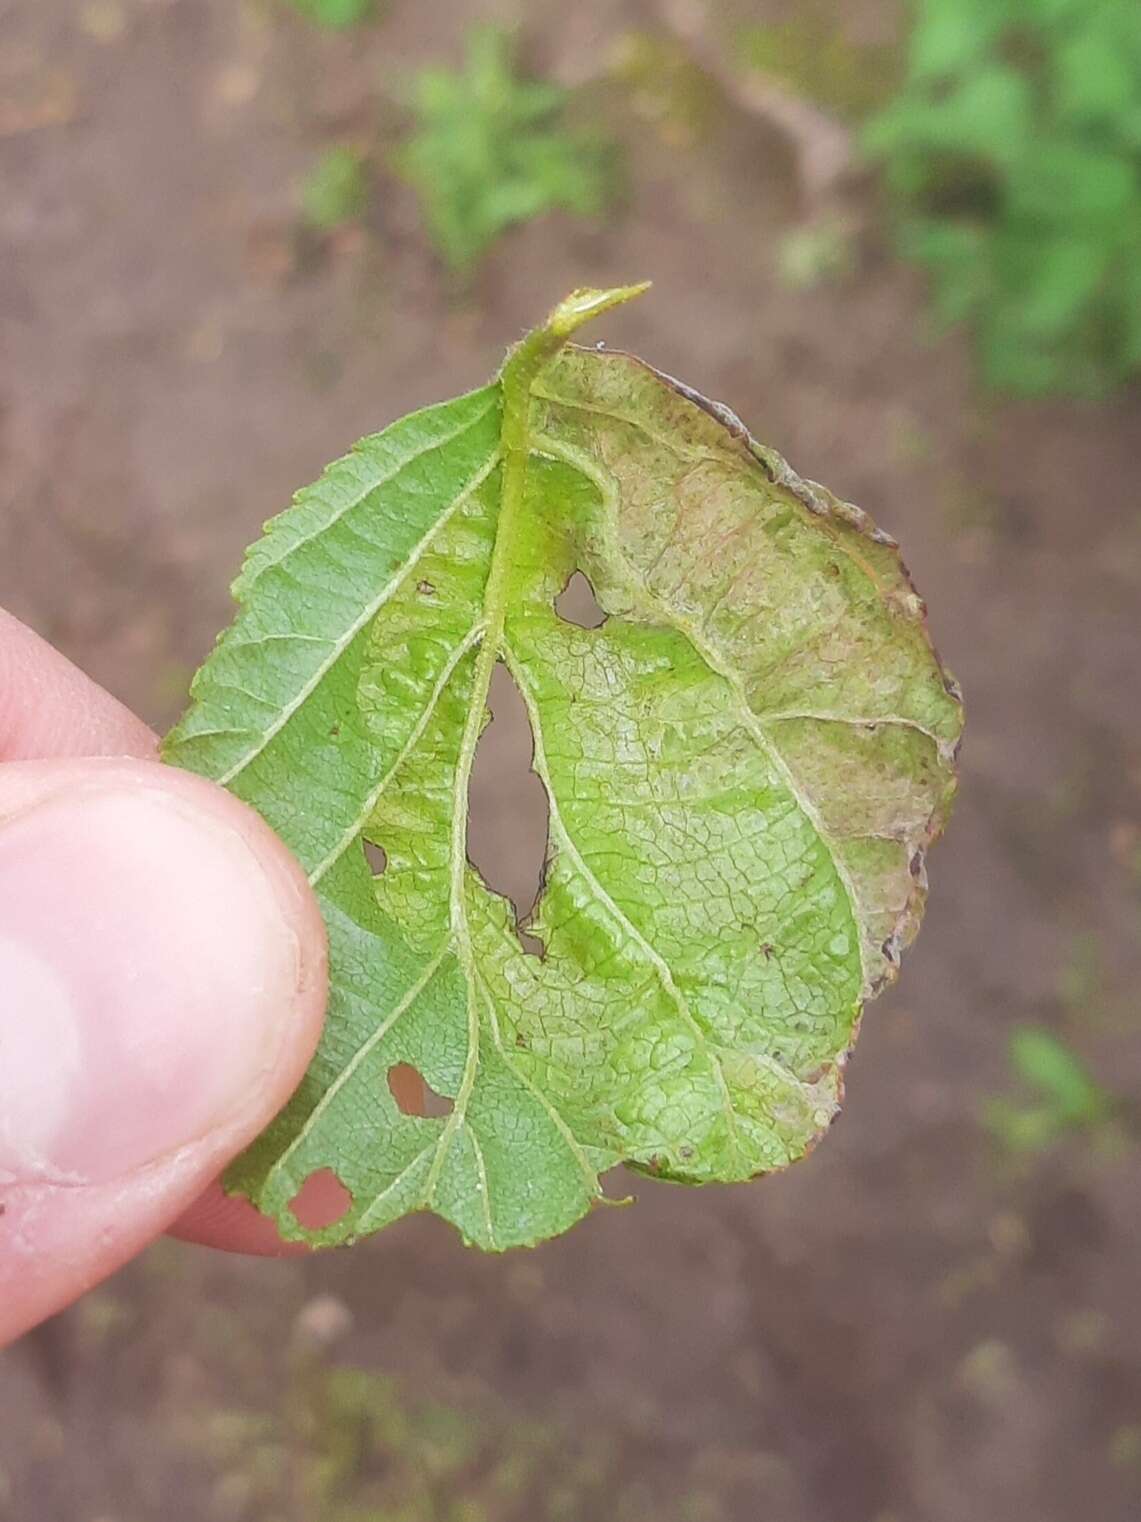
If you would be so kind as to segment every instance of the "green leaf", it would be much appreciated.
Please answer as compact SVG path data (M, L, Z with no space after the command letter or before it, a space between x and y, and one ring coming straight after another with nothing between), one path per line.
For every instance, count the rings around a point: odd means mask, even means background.
M511 37L497 27L475 27L469 35L466 68L456 75L435 69L423 70L415 82L415 129L394 155L394 167L416 190L431 240L450 269L467 274L507 228L560 208L585 216L597 215L607 202L612 188L611 155L603 144L568 129L561 120L569 97L558 87L517 77Z
M982 1114L983 1122L997 1142L1009 1151L1015 1153L1039 1152L1049 1148L1065 1129L1054 1108L1047 1106L1024 1106L1003 1098L990 1099L984 1106Z
M862 1003L891 978L925 903L924 852L949 810L961 707L928 642L923 609L888 535L748 437L736 418L626 354L564 346L578 325L642 289L574 293L514 351L491 386L400 420L332 466L253 546L234 590L242 609L193 683L193 705L166 743L166 759L222 781L261 811L303 863L322 901L330 938L332 989L327 1029L313 1065L287 1110L233 1167L227 1180L297 1239L346 1242L416 1209L433 1209L485 1249L532 1243L567 1228L600 1198L598 1174L620 1162L685 1183L744 1179L800 1158L835 1115ZM530 927L543 955L527 954L508 906L467 863L468 783L495 663L505 663L525 702L551 815L545 883ZM331 1168L353 1199L334 1226L307 1233L289 1209L305 1179ZM443 1117L402 1114L387 1079L406 1063L452 1104ZM554 603L576 569L590 578L607 621L591 630L563 620ZM363 842L383 848L387 869L373 877Z
M345 146L336 146L326 151L313 167L302 186L301 203L305 218L314 228L330 230L359 218L366 209L368 201L368 185L366 159L360 152Z
M909 42L909 67L913 76L922 79L936 78L956 73L976 65L985 55L1003 23L1001 8L991 0L926 0Z
M1012 1068L1024 1082L1040 1092L1062 1124L1073 1125L1089 1124L1105 1117L1113 1107L1110 1096L1096 1081L1073 1052L1048 1030L1036 1027L1021 1027L1013 1033L1010 1043L1010 1059Z
M1135 0L916 0L907 79L898 97L868 125L862 139L869 154L883 161L888 187L901 206L904 250L931 267L935 311L942 321L965 316L973 328L985 377L991 384L1027 394L1059 390L1082 396L1098 396L1136 371L1141 314L1134 275L1141 210L1141 13ZM912 236L917 221L925 225L922 239ZM939 222L948 229L943 239L933 233Z
M1112 22L1118 18L1107 16L1091 18L1090 23L1060 47L1053 62L1060 109L1067 115L1084 122L1104 122L1110 125L1125 117L1135 105L1138 89L1137 59L1130 56L1124 25L1116 28ZM1132 27L1135 38L1141 31L1134 14Z
M1115 1107L1113 1096L1101 1087L1076 1056L1059 1038L1044 1028L1024 1026L1013 1031L1009 1044L1010 1066L1023 1085L1037 1092L1036 1102L1027 1105L1005 1097L992 1098L984 1105L982 1119L996 1139L1011 1152L1031 1152L1045 1150L1069 1130L1094 1130L1113 1118Z
M345 28L370 17L375 9L376 0L289 0L294 8L320 25L332 28Z
M1080 147L1047 139L1037 144L1028 156L1022 174L1012 188L1011 213L1028 223L1046 226L1053 220L1069 233L1076 228L1081 233L1088 227L1107 231L1112 235L1139 203L1141 184L1136 170L1124 155L1090 152Z
M995 65L971 72L946 99L931 108L929 133L931 145L948 151L972 153L1005 167L1016 161L1034 129L1032 94L1026 81L1015 70Z
M1024 233L1003 232L995 241L995 269L1010 295L1007 310L1024 340L1045 337L1064 338L1098 287L1106 261L1104 249L1078 239L1067 243L1037 240Z
M985 242L986 234L977 227L932 218L922 219L908 219L900 228L900 248L906 256L929 267L938 276L933 301L936 318L941 326L950 326L969 317L985 298L988 272L986 265L979 257L980 244Z

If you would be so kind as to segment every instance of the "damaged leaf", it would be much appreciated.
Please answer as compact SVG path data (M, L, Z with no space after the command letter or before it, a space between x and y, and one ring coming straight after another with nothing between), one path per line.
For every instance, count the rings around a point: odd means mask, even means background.
M231 1169L226 1183L276 1219L285 1236L329 1244L355 1239L417 1209L432 1209L488 1250L533 1243L567 1229L600 1197L599 1174L620 1162L684 1183L745 1179L800 1158L834 1117L862 1003L886 984L919 924L925 895L924 853L949 811L962 710L928 640L924 609L890 540L858 510L798 477L730 414L626 354L566 345L575 328L642 289L576 292L510 354L499 377L484 389L403 418L332 465L252 547L234 591L241 610L194 682L192 706L165 744L166 759L219 780L260 811L301 860L322 902L330 939L332 995L322 1046L292 1102ZM509 903L489 890L467 859L468 783L495 665L504 663L523 698L550 811L546 877L523 944ZM306 1231L289 1208L307 1179L328 1169L352 1199L336 1224ZM560 616L555 604L577 571L589 579L605 621L588 628ZM405 1114L388 1076L412 1068L426 1082L436 1113Z

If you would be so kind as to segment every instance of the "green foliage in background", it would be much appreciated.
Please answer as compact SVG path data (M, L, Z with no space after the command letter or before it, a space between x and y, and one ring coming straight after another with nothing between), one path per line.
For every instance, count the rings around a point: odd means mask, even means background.
M368 202L367 160L360 152L344 146L337 146L323 153L305 180L301 193L302 210L306 221L318 230L327 231L355 220L363 214Z
M458 273L468 273L505 229L560 207L584 216L596 216L605 208L613 188L613 153L604 143L569 128L563 120L568 93L550 83L524 80L517 75L511 38L499 28L479 27L469 35L466 65L459 73L436 68L422 70L415 83L415 129L395 157L395 166L417 191L431 240L446 263Z
M288 0L293 7L320 25L335 28L347 27L371 16L376 7L376 0Z
M936 316L946 325L969 321L976 332L984 377L993 385L1024 393L1059 391L1096 395L1141 368L1141 7L1136 0L920 0L910 48L908 80L899 98L871 123L865 143L886 165L888 182L902 209L900 247L932 273Z
M794 290L808 290L827 283L842 280L854 271L856 259L852 234L843 221L836 218L827 218L820 221L796 227L783 236L778 246L778 273L782 283Z
M680 1475L676 1462L637 1478L645 1457L624 1433L590 1420L574 1422L509 1404L477 1382L434 1377L431 1399L410 1386L363 1368L335 1364L295 1344L276 1370L281 1398L267 1403L263 1386L241 1367L229 1370L226 1384L211 1397L198 1386L180 1402L168 1402L158 1425L164 1462L181 1465L191 1484L212 1475L207 1516L217 1522L536 1522L728 1522L734 1479L733 1449L702 1450ZM101 1314L115 1328L123 1308L108 1309L108 1292L100 1292Z
M689 149L709 138L726 103L718 83L698 64L685 44L676 38L653 31L632 29L617 38L606 61L610 75L620 86L635 116L652 124L661 140L672 148Z
M739 53L746 66L760 70L847 120L862 120L889 97L898 80L897 49L884 44L855 43L844 33L833 2L806 4L801 0L795 16L783 21L742 27L738 41Z
M1050 1031L1036 1027L1023 1027L1013 1032L1008 1053L1012 1071L1021 1084L1036 1096L1032 1104L999 1097L989 1102L985 1114L986 1124L998 1141L1011 1152L1030 1152L1044 1150L1067 1131L1095 1129L1108 1120L1114 1110L1112 1098L1089 1073L1077 1056Z

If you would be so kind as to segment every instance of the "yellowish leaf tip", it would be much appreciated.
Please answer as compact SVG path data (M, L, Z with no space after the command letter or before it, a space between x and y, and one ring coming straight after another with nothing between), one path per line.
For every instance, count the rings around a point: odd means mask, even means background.
M566 339L581 326L595 317L637 298L649 290L652 282L645 281L636 284L604 290L589 288L581 288L571 293L553 309L546 324L547 330L560 339Z

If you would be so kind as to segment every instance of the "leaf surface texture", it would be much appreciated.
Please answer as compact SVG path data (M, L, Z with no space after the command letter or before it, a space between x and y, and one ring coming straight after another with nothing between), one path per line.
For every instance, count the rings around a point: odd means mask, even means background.
M952 797L961 705L928 640L924 612L890 537L750 439L735 418L626 354L563 344L578 322L631 293L576 293L514 351L493 385L399 420L331 466L251 548L234 591L241 610L194 682L192 705L165 745L166 759L220 780L261 812L305 865L329 926L332 985L326 1035L292 1103L231 1169L227 1183L276 1219L286 1236L331 1243L354 1239L417 1209L433 1209L484 1249L530 1244L569 1228L600 1196L599 1174L620 1162L683 1182L745 1179L798 1159L834 1117L862 1004L890 979L923 911L925 848L942 827ZM467 859L468 782L495 662L505 664L524 699L551 818L544 885L528 928L542 955L525 952L509 903L489 890ZM335 1225L306 1231L289 1208L307 1177L330 1168L352 1201ZM443 1116L403 1114L387 1077L405 1063L451 1103ZM574 571L587 575L607 619L591 630L561 619L555 603ZM363 842L382 847L387 867L374 877Z

